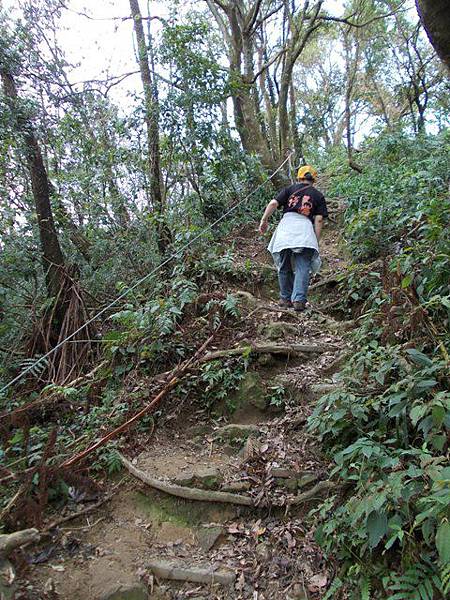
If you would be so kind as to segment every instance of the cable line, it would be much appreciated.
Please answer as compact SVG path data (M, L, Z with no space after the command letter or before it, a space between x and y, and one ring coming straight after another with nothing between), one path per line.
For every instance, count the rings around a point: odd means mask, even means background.
M76 330L55 346L53 348L0 389L0 395L11 386L22 378L39 364L53 354L59 348L97 319L144 282L151 277L172 260L180 255L191 245L223 220L245 201L259 190L277 174L290 158L294 152L291 152L288 156L268 178L234 205L220 217L204 228L193 238L178 250L171 255L151 271L122 293L118 297L97 313Z

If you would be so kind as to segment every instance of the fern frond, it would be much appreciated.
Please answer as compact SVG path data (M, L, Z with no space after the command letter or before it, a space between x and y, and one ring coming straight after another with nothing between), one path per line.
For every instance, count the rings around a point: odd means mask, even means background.
M371 593L370 595L371 587L371 585L369 577L368 578L367 576L363 578L360 589L361 595L361 600L370 600Z
M435 590L440 590L439 580L436 581L436 576L432 566L419 563L405 571L404 573L391 576L391 583L387 590L392 593L389 597L390 600L433 600Z
M440 571L440 576L442 591L443 594L446 598L450 593L450 563L449 563L442 565Z
M35 378L43 374L49 365L49 361L46 359L41 359L39 357L26 359L20 362L21 374L25 374L25 372L30 372Z
M328 590L324 596L323 596L322 600L333 600L337 591L343 586L343 582L339 577L335 577Z

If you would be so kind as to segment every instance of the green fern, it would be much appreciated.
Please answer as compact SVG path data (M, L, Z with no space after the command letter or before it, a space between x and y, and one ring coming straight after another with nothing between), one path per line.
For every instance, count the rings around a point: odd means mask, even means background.
M445 563L447 564L442 565L440 571L440 575L442 591L442 592L445 598L446 597L450 595L450 563Z
M107 449L105 452L105 459L107 471L109 475L119 472L122 468L122 463L119 455L116 449Z
M37 357L33 358L29 358L25 359L20 362L21 376L29 372L35 377L38 377L43 374L49 365L49 360L42 358Z
M392 595L388 596L390 600L433 600L435 590L441 591L441 585L438 577L430 566L422 564L418 564L399 575L394 575L390 577L392 582L387 589Z
M221 302L221 305L224 310L225 314L226 314L234 318L238 318L239 316L238 303L237 298L230 294L227 294L226 298Z
M367 577L364 577L361 583L360 591L361 593L361 600L370 600L371 595L370 593L371 589L371 585L369 577L365 576Z
M343 586L343 582L339 577L335 577L335 578L331 584L330 587L326 593L323 597L322 600L333 600L335 597L336 592Z

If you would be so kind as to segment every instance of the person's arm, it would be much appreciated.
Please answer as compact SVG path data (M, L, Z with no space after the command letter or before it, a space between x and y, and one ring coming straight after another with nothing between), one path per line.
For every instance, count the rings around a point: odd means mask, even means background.
M320 193L318 204L318 209L316 214L314 218L314 229L318 242L320 239L321 233L323 225L324 218L328 218L328 212L324 196Z
M320 240L321 232L323 224L323 219L325 218L321 215L316 215L314 219L314 230L318 241Z
M268 223L269 218L278 207L280 205L276 199L272 199L268 204L261 219L259 227L259 231L262 235L267 231Z

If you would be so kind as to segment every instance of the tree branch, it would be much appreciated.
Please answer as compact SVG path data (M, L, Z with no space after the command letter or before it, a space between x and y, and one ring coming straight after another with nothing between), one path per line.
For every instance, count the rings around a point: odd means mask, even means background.
M405 12L408 8L400 8L385 14L374 17L363 23L356 23L349 20L352 17L335 17L324 15L319 15L317 18L322 21L327 21L343 23L355 28L362 28L367 26L376 21L393 16L401 12Z
M222 17L217 10L216 6L213 4L217 3L215 0L205 0L219 27L226 42L229 47L232 41L229 33L225 23ZM219 4L223 11L227 14L226 7L223 5Z
M264 353L268 353L286 355L295 355L305 353L320 353L330 349L330 346L320 345L298 344L287 345L267 344L255 344L251 345L214 351L206 354L198 361L201 363L211 361L216 359L249 354L254 353L260 354Z
M283 4L281 4L276 7L270 11L260 19L257 20L255 30L259 27L272 16L278 12L282 7L283 9Z
M244 25L244 31L247 35L248 34L250 33L254 25L260 9L261 8L262 0L256 0L249 14L245 24Z
M287 49L286 48L282 48L278 53L263 65L261 67L253 77L249 80L247 80L247 83L251 84L255 83L255 82L262 73L266 70L275 62L285 53Z

